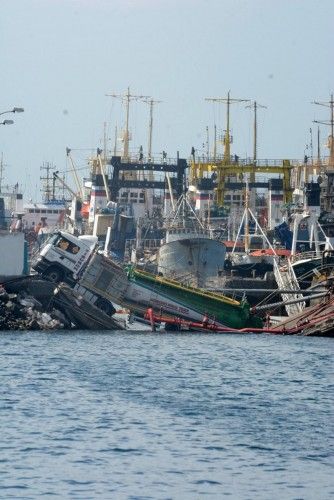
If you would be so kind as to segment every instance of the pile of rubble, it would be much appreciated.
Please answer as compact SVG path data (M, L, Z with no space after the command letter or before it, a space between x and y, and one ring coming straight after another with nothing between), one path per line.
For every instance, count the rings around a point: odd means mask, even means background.
M116 319L106 314L100 309L86 300L80 293L72 289L64 283L56 284L38 275L25 276L0 279L0 330L42 330L79 329L95 331L100 330L124 330L126 326L123 320Z
M52 306L52 302L50 302L50 306L46 309L42 303L34 297L27 294L25 290L15 293L10 293L4 286L0 286L0 330L52 330L67 329L71 328L71 324L62 312Z

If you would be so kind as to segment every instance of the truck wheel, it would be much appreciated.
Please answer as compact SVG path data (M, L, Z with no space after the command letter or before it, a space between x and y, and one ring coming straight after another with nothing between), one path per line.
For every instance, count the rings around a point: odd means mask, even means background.
M96 302L95 304L97 308L98 308L106 314L106 315L111 316L116 312L116 310L111 303L107 300L103 298L99 298Z
M54 266L49 268L44 272L43 277L54 283L57 283L62 281L64 276L64 274L62 270L57 267Z

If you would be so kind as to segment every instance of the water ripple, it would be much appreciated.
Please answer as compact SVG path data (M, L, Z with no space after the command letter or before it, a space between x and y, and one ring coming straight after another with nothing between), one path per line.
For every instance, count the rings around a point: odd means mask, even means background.
M63 498L192 499L205 497L247 499L287 498L309 500L316 498L329 499L333 493L333 373L332 340L296 337L194 335L67 332L52 335L42 332L17 334L2 332L0 346L0 424L2 430L0 444L0 498L32 498L54 496Z

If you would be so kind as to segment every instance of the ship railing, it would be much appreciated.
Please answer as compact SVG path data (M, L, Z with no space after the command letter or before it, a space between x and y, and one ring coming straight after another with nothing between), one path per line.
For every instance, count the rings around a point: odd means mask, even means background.
M166 275L168 275L167 279L175 282L181 284L185 288L191 289L196 288L211 296L223 295L226 298L231 300L235 302L242 302L245 297L245 293L236 292L229 290L227 293L224 289L226 286L226 278L222 281L220 283L219 289L217 289L217 282L214 277L209 278L199 273L195 274L190 272L180 272L172 271L168 268L166 268ZM160 266L163 274L165 269L161 266Z
M235 156L231 156L229 161L228 166L232 165L239 166L246 166L253 165L257 167L275 167L280 166L284 167L290 164L291 166L300 164L300 160L294 159L293 160L287 159L258 159L254 160L252 157L240 158ZM225 161L224 155L216 155L215 157L204 155L200 155L195 158L195 163L210 163L214 165Z
M121 163L134 164L142 164L143 166L151 164L170 165L177 165L177 158L164 157L162 154L149 157L144 154L141 158L140 153L136 152L131 152L127 157L121 156Z
M302 166L306 165L304 159L276 159L256 159L255 161L250 157L242 158L235 156L230 156L229 165L241 165L239 166L253 165L261 167L276 167L281 165L282 167L290 164L290 166L295 167ZM207 163L216 164L225 161L225 158L223 154L219 154L214 157L206 155L199 155L195 157L195 163ZM308 159L307 165L315 167L321 165L326 165L330 164L330 157L322 157L320 160L312 158ZM192 160L190 158L190 163Z
M280 267L277 259L275 257L273 260L275 278L279 289L286 290L299 290L300 287L291 262L290 263L289 259L284 267ZM292 295L281 293L281 297L284 302L289 301L292 299L300 300L301 301L294 304L287 304L284 306L289 317L300 312L305 308L305 301L303 301L303 295L297 292Z
M167 227L168 232L171 234L192 234L200 236L205 236L210 237L211 235L211 231L210 229L192 226L193 227L185 227L181 225L174 225L174 224Z
M145 252L146 251L151 253L157 251L159 247L160 249L161 243L161 239L154 238L152 239L146 238L148 239L145 239L141 240L139 248L143 251ZM137 244L137 240L135 239L126 239L125 244L125 256L129 259L131 258L131 254L132 250L136 248Z
M147 250L153 250L159 248L161 245L161 239L157 238L149 238L145 239L140 240L140 249ZM127 240L126 241L126 245L127 244L133 248L136 244L136 239L129 239Z
M169 276L167 278L183 284L183 286L188 287L197 287L202 288L206 282L207 278L202 273L198 272L196 274L188 271L183 272L179 270L178 271L172 270L168 267L162 266L160 264L159 268L163 275Z
M318 258L320 257L319 253L318 253L314 251L310 251L306 252L303 252L292 255L289 258L290 263L293 263L298 262L302 260L305 260Z
M205 297L211 297L233 305L240 305L244 301L239 301L225 295L221 293L217 293L209 290L205 287L198 286L197 282L191 283L187 283L180 279L180 274L173 276L167 277L159 275L153 275L142 270L136 269L136 273L144 275L146 274L149 277L154 279L157 283L168 284L174 285L180 289L186 290L190 290L198 295Z

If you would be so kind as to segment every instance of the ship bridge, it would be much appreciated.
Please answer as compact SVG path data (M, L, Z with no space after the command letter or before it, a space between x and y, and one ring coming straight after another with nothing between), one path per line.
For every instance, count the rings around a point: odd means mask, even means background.
M112 177L110 181L110 190L112 200L116 202L120 189L124 188L153 189L165 189L166 182L165 178L168 173L172 174L170 179L173 190L175 190L178 199L183 192L183 188L185 184L185 172L188 167L187 161L184 159L176 158L175 160L167 159L161 163L153 160L147 161L129 157L125 158L118 156L112 156L110 163L112 167Z

